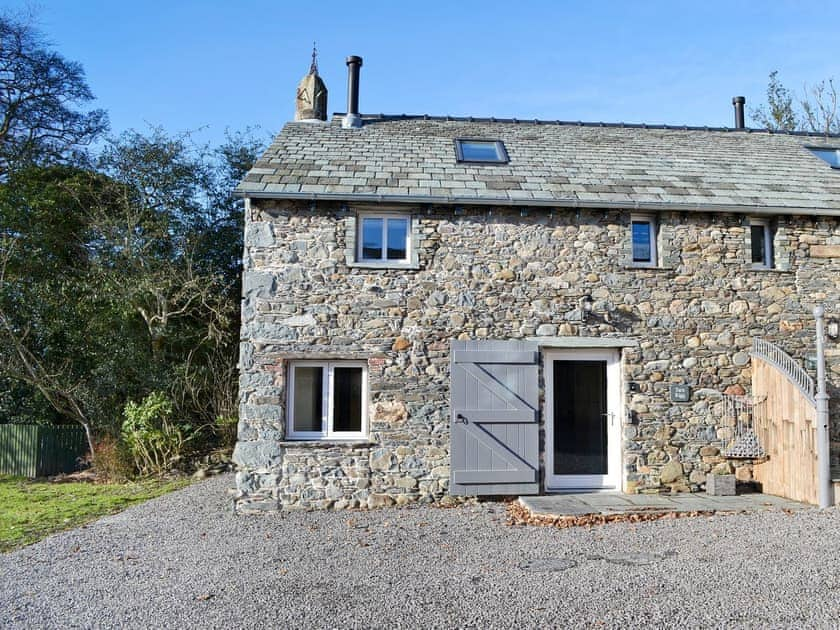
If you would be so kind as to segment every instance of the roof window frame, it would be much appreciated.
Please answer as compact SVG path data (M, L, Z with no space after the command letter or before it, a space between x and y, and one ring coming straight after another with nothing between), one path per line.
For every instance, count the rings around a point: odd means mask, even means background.
M808 150L814 157L816 157L833 169L840 170L840 146L810 145L807 144L803 147ZM837 160L837 164L833 164L820 155L820 152L834 152Z
M457 163L480 164L506 164L510 162L510 159L503 141L499 139L475 138L455 138L454 141ZM474 159L465 158L462 143L474 143L491 144L495 145L497 158L496 160Z

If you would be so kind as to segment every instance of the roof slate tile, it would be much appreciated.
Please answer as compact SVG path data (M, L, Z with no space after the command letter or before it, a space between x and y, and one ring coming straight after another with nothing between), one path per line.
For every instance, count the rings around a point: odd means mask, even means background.
M432 197L439 202L451 197L490 203L525 203L529 200L556 201L558 206L579 201L603 200L629 204L653 202L683 206L739 206L784 208L840 212L840 170L832 169L803 147L827 143L821 137L745 131L547 123L375 117L366 116L360 129L342 129L339 117L328 124L288 123L237 188L243 194L274 194L279 197L307 194L341 194L352 202L354 195L393 195L420 202ZM510 162L504 165L457 163L453 139L460 137L479 137L503 140Z

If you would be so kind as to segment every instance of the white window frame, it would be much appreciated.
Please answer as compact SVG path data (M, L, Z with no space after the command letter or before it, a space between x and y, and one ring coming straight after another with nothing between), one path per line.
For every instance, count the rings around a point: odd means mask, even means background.
M297 360L289 362L287 408L287 438L293 440L350 440L367 439L369 434L368 423L368 372L367 363L363 361L322 361ZM305 431L296 431L294 425L295 367L320 367L326 372L322 381L322 425L325 429L319 432ZM336 368L348 368L355 367L362 369L362 387L361 432L334 431L334 415L333 411L334 395L334 372Z
M629 262L631 266L638 267L659 267L658 258L659 253L658 240L658 224L656 215L646 214L632 214L630 225L630 241ZM636 261L633 254L634 238L633 223L647 223L649 232L651 253L650 251L650 261Z
M775 253L773 233L773 229L770 219L751 217L749 221L750 237L749 259L753 269L770 269L774 268L774 257ZM763 228L764 244L764 261L760 262L756 262L752 260L752 227L759 226Z
M357 214L356 239L356 261L362 263L374 263L400 265L410 264L412 260L412 246L413 220L412 215L394 212L387 213L379 212L366 212ZM406 233L405 257L400 259L387 259L388 239L388 221L394 219L407 220L408 226ZM363 229L365 219L382 219L382 248L379 258L368 258L364 256Z

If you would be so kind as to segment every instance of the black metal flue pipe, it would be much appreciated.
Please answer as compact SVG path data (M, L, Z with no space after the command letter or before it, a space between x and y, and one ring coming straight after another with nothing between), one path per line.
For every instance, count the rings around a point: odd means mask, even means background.
M352 115L359 115L359 82L360 68L362 65L362 58L358 56L350 56L345 60L348 67L348 95L347 114Z
M746 100L744 96L735 96L732 100L735 110L735 129L744 129L745 125L744 108Z

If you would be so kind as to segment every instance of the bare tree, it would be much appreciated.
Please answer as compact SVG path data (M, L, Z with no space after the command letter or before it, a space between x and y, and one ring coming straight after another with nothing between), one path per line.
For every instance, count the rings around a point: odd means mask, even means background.
M751 110L750 117L762 127L773 130L796 131L805 131L823 134L827 136L831 134L840 134L840 111L838 111L838 91L833 78L821 81L813 86L803 85L802 95L798 98L782 84L778 76L778 71L772 71L769 76L767 91L767 103Z
M818 83L809 88L806 84L803 89L804 95L800 102L805 123L811 131L827 135L840 133L840 117L838 117L838 92L833 77Z
M94 98L85 80L84 72L80 64L67 60L49 49L38 32L29 21L22 21L7 15L0 15L0 177L5 177L11 167L33 162L42 164L78 157L78 151L107 129L107 114L101 109L85 111L79 109Z

